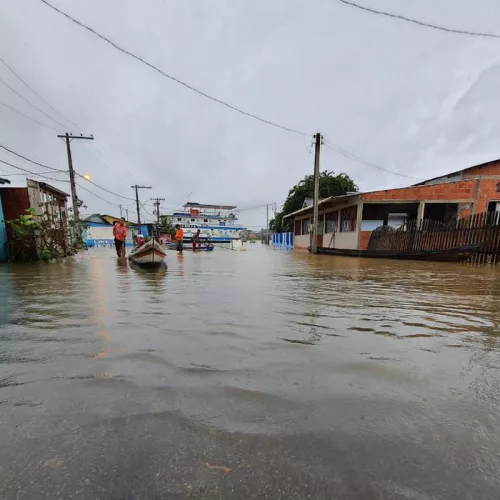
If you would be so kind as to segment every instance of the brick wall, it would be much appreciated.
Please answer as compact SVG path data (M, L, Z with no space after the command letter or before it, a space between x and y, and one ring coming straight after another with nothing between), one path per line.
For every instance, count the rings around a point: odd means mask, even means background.
M464 172L464 178L471 177L496 175L500 175L500 160L496 160L489 163L483 166L479 166L468 169Z
M480 183L478 196L476 204L476 213L483 212L487 210L487 205L489 201L500 201L500 193L497 192L496 189L497 184L500 183L500 179L481 179Z
M471 179L462 181L424 186L414 186L403 188L370 192L362 195L363 201L407 201L424 200L441 201L455 200L472 201L475 191L476 181Z
M359 249L364 250L368 249L369 238L370 240L371 231L360 231L360 238Z

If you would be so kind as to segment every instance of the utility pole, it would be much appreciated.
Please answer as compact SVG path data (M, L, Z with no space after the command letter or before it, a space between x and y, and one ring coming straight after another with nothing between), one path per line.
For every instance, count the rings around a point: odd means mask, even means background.
M154 205L156 206L157 226L157 231L159 237L160 216L160 203L161 201L165 201L165 198L150 198L153 202L154 200Z
M266 207L266 244L270 245L269 244L269 204L267 204Z
M124 217L123 216L122 206L120 203L119 207L120 211L120 218Z
M77 139L94 140L93 135L89 136L74 136L68 133L56 135L59 138L65 139L66 143L68 160L68 166L73 210L75 243L77 248L81 248L83 246L82 237L82 230L80 221L79 210L80 201L77 196L76 190L75 173L73 167L70 143L71 139Z
M128 223L129 220L129 213L128 215L129 210L127 209L125 209L126 215L126 219Z
M317 254L317 240L318 218L319 189L320 161L320 154L322 139L322 135L319 133L315 133L315 147L314 170L314 186L313 209L313 225L311 235L312 238L310 247L313 254Z
M141 230L140 209L139 199L138 194L138 190L141 189L150 189L153 187L149 186L138 185L137 184L130 187L133 189L135 189L136 199L137 218L138 222L138 232L142 231Z

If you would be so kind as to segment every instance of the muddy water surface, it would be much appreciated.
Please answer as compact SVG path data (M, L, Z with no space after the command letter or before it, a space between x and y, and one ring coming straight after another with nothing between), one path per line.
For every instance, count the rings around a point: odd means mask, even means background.
M148 272L117 261L111 250L90 251L62 264L0 265L0 499L168 499L172 498L367 499L498 499L500 460L500 272L493 268L450 264L378 261L287 253L256 244L239 253L217 248L214 253L168 255L168 270Z

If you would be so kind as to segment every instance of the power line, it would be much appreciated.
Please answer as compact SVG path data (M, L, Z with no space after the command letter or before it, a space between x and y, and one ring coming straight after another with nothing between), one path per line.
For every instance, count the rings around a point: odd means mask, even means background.
M0 148L2 148L10 153L15 155L29 162L42 167L58 172L67 173L67 171L62 169L58 169L44 164L31 159L15 151L4 145L0 144ZM135 201L135 199L123 196L113 192L113 191L109 190L90 180L81 174L75 171L75 174L79 177L84 179L88 182L94 185L100 189L108 193L123 199Z
M116 193L103 187L88 179L84 176L77 172L75 172L77 176L84 179L88 182L102 190L117 197L122 199L135 201L135 199L128 197L123 196Z
M0 163L2 163L11 167L22 171L33 175L41 177L59 182L69 182L68 180L64 180L58 179L51 177L35 172L28 170L13 164L0 159Z
M416 180L423 180L420 178L416 177L391 170L376 164L368 161L326 140L324 146L333 151L343 156L366 166L395 175Z
M49 107L60 116L65 120L70 123L82 132L82 129L76 124L66 117L51 104L44 98L25 81L22 78L9 64L7 64L5 60L0 57L0 62L2 62L11 72L15 76L32 92Z
M62 118L75 127L82 132L82 128L80 127L74 122L64 115L48 101L22 78L5 60L0 57L0 62L5 65L10 72L18 79L34 94ZM99 141L96 141L96 145L102 147L102 145L99 145ZM95 150L88 150L95 155ZM105 160L103 164L110 165ZM56 131L56 129L51 129Z
M63 127L63 129L66 128L62 123L57 120L56 120L42 110L30 101L8 84L2 79L0 77L0 82L2 83L15 94L25 101L26 102L35 109L50 119L54 122Z
M352 7L374 14L397 19L424 27L430 28L455 34L483 37L496 38L500 38L500 35L491 33L478 32L456 29L433 24L407 17L402 15L381 11L358 4L349 0L336 0L339 2Z
M0 100L0 105L2 105L17 113L27 119L41 126L56 132L60 132L61 131L53 127L43 123L27 115L7 104L1 101Z
M23 159L31 163L35 164L44 168L47 168L54 171L57 171L66 173L67 171L62 169L58 169L38 162L31 159L23 155L18 153L4 145L0 144L0 148L2 148L10 153Z
M99 33L92 28L75 19L65 12L52 5L46 0L41 0L45 5L91 33L112 46L116 49L149 67L163 76L188 89L202 96L228 108L239 113L264 123L289 132L304 136L310 135L302 132L279 124L266 119L262 118L255 114L243 110L235 106L210 95L175 77L163 71L156 66L137 55L118 45L103 35Z
M120 208L120 206L106 199L84 187L80 184L78 183L76 183L78 186L80 188L94 196L118 208Z
M9 176L26 175L23 173L10 173L6 174L2 173L1 176L4 177ZM35 174L35 175L42 176L46 174L54 174L54 172L50 171L46 171L48 172L43 172ZM64 182L66 182L65 179ZM20 168L19 166L18 168Z

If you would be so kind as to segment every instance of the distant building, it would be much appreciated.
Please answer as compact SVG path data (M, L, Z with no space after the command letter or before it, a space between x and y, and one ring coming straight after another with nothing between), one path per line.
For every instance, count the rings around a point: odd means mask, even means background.
M208 238L212 241L217 242L230 242L233 240L241 238L241 233L247 229L237 223L237 207L230 205L222 205L202 204L191 202L187 202L181 211L170 214L171 222L175 225L179 224L183 228L184 234L184 241L189 242L199 228L201 232L201 238Z
M36 213L40 213L50 215L54 231L57 231L57 236L60 240L60 246L70 246L70 239L68 223L67 204L68 194L46 183L27 179L27 187L14 187L0 185L0 261L10 258L16 258L19 250L19 244L12 230L6 222L27 214L28 209L34 209ZM40 242L34 240L32 248L27 252L33 255L22 255L28 258L38 258L40 251Z
M465 216L486 211L500 212L500 160L496 160L457 171L449 174L424 181L409 187L360 193L354 193L326 198L319 202L318 246L342 249L366 249L373 230L381 226L401 227L411 221L419 223L423 219L430 219L447 224ZM310 229L313 207L309 205L283 218L293 220L294 248L308 248L310 244Z
M92 214L87 216L83 215L82 214L81 219L84 224L85 229L83 237L88 247L110 247L114 245L113 228L114 223L121 218L104 214ZM149 234L148 224L141 224L141 231L137 231L137 224L126 221L126 225L132 231L127 236L126 245L130 246L133 245L132 235L140 233L147 237Z

